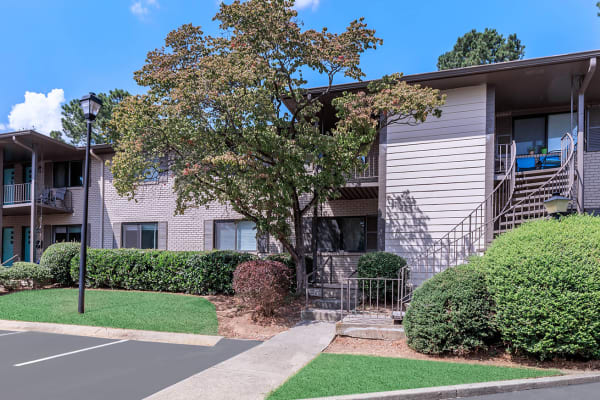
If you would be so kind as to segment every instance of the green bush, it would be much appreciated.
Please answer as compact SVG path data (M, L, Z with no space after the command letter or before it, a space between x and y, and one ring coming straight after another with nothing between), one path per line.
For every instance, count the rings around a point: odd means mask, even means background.
M530 222L500 236L495 240L480 261L487 277L489 290L497 306L497 323L503 339L511 351L529 354L542 359L561 357L600 358L600 218L587 215L574 215L557 220L538 220Z
M494 326L494 306L486 287L485 275L473 265L463 265L443 271L425 282L414 292L412 302L408 308L403 322L409 346L415 350L427 354L440 354L444 353L463 354L478 350L486 349L488 345L497 339L497 332Z
M36 288L52 283L52 275L49 268L34 263L24 262L15 262L12 267L0 267L0 285L1 285L8 290L12 290L26 288Z
M257 259L252 254L229 251L199 252L182 252L155 250L121 249L88 249L86 283L87 287L176 292L182 292L201 295L218 293L233 294L233 273L238 264L242 262ZM78 281L79 271L79 255L71 259L71 276L74 281Z
M384 252L370 252L362 255L359 259L357 269L358 277L365 278L397 278L399 270L406 265L406 260L403 258L395 254Z
M57 243L50 246L45 250L40 260L40 265L44 266L50 269L54 282L58 283L64 286L72 286L73 282L70 271L71 259L79 254L80 250L80 243L74 242L67 242L65 243Z

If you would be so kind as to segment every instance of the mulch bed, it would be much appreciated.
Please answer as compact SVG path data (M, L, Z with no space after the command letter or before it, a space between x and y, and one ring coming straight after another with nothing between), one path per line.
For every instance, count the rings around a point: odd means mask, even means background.
M600 370L600 360L584 361L558 360L539 361L524 357L510 355L502 348L493 348L484 353L478 353L465 356L455 356L451 355L441 356L430 356L419 353L409 348L405 339L394 341L375 340L354 338L337 336L324 352L330 353L355 354L428 360L484 364L489 365L517 367L553 368L567 372L596 371Z
M300 320L300 312L304 305L304 299L300 297L296 297L290 298L284 307L280 308L272 318L254 317L252 310L247 308L242 301L234 296L215 295L213 296L202 296L215 305L219 327L219 335L231 338L261 340L266 340L295 326Z

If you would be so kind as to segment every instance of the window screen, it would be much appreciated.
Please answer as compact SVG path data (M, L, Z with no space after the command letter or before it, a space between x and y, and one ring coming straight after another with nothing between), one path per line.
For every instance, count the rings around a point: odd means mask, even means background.
M546 121L545 117L535 117L531 118L515 119L514 124L514 137L517 149L517 155L523 155L528 154L531 149L538 154L540 149L545 146L546 132Z
M257 250L257 233L255 223L250 221L216 221L214 233L215 237L215 248L221 250L255 251Z
M344 251L353 252L364 252L366 248L366 240L367 236L366 225L366 217L336 217L334 218L320 218L318 222L318 228L317 243L319 251L330 252ZM375 230L374 245L376 249L376 232ZM371 240L373 241L372 233Z
M158 240L158 223L129 223L123 224L122 237L122 247L127 248L152 249L156 249Z

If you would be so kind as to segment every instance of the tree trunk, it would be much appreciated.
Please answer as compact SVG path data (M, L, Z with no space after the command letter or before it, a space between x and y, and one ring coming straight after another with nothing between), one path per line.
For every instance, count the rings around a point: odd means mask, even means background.
M300 210L294 210L295 241L296 243L295 247L295 251L297 256L296 264L296 268L297 288L296 293L300 295L302 291L307 283L306 280L306 269L303 230L302 218Z

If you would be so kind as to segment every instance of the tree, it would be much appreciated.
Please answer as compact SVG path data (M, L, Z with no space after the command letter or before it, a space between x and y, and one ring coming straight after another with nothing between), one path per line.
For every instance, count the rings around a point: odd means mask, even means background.
M131 94L122 89L113 89L107 94L99 92L98 96L102 101L102 107L92 127L92 141L94 144L105 143L114 143L118 138L118 133L111 127L110 122L114 108ZM85 144L87 128L85 119L80 104L79 99L74 99L62 106L62 132L71 143L75 145ZM57 131L53 131L50 136L63 141L62 134Z
M439 56L437 66L438 70L467 67L467 66L489 64L500 62L522 59L525 53L525 47L518 38L516 34L511 34L506 38L494 29L485 28L484 32L477 32L475 29L458 38L453 50L445 53Z
M117 144L112 166L115 186L119 194L134 199L137 187L148 168L160 168L166 164L174 177L173 187L177 197L177 212L216 201L230 206L249 220L255 222L259 233L267 233L278 240L291 255L297 266L298 290L303 286L305 273L302 218L310 214L313 206L335 197L352 170L365 167L359 157L367 153L379 130L391 124L423 122L429 115L440 116L439 106L445 101L438 91L402 82L400 73L392 75L370 84L367 91L345 93L333 101L339 120L334 127L324 132L320 128L319 113L336 77L341 75L357 80L365 76L359 65L362 53L383 43L362 19L351 22L342 34L331 33L327 30L302 30L291 0L250 0L229 5L222 3L216 16L223 34L217 37L205 35L198 26L184 25L167 35L165 47L149 52L145 66L134 74L137 83L148 88L147 94L129 97L117 108L113 117L114 127L123 134ZM303 86L307 83L303 76L305 70L312 70L324 75L329 83L320 94L309 96Z

